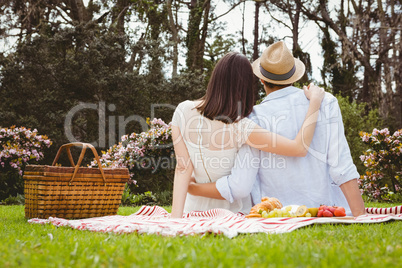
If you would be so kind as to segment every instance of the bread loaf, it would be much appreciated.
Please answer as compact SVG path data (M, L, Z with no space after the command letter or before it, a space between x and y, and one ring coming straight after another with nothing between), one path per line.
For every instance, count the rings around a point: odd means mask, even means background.
M271 198L267 197L263 197L261 200L261 203L257 204L251 208L249 215L250 214L261 214L263 210L264 211L269 212L275 209L275 208L280 209L283 207L283 206L280 201L276 198L272 197Z

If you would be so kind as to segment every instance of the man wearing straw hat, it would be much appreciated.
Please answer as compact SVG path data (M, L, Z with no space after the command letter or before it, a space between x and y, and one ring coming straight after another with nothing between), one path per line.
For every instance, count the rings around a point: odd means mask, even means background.
M254 204L260 203L262 197L276 197L285 205L305 205L309 207L317 207L322 204L329 205L343 206L347 213L357 216L365 213L364 205L357 182L359 175L352 159L345 135L340 109L336 98L327 92L322 103L314 137L306 157L293 157L281 156L259 150L244 144L238 153L235 166L232 168L231 175L223 177L214 183L200 184L192 183L189 188L190 194L220 199L225 199L231 202L238 199L246 197L251 193L252 200ZM260 104L255 106L249 117L262 127L291 139L295 137L303 123L309 103L302 90L291 85L298 80L305 74L305 67L303 63L294 57L283 41L272 44L264 50L263 55L252 64L254 73L262 82L267 95Z

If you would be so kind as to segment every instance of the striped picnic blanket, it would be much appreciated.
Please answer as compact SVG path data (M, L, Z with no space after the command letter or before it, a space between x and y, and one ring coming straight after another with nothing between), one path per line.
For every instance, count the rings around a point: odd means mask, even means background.
M231 238L243 233L283 233L292 231L302 227L314 224L338 224L342 223L346 224L359 223L379 223L394 220L402 220L402 206L387 208L366 208L367 214L355 218L351 217L339 218L311 217L285 218L253 218L247 219L241 214L236 214L224 209L214 209L206 211L192 212L187 214L181 219L171 219L169 213L161 207L157 206L143 206L134 214L127 216L122 216L118 215L76 220L68 220L60 218L38 219L29 219L29 223L44 224L48 223L58 226L67 226L75 229L102 232L124 233L155 234L166 236L173 236L203 234L207 233L222 234Z

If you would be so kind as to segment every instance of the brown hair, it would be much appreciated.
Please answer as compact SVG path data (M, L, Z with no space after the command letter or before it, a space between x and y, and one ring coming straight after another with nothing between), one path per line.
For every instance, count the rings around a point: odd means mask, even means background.
M202 102L196 107L198 111L206 117L212 120L216 119L226 123L232 123L239 119L246 117L251 113L254 105L253 74L251 65L246 56L236 52L230 52L218 61L212 73L207 89L206 94L201 98Z

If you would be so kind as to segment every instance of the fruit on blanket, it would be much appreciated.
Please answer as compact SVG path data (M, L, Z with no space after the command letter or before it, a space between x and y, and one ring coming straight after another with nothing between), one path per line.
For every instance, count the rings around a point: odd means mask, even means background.
M321 205L318 210L317 217L333 217L333 213L330 210L330 206L322 205ZM325 216L324 214L325 211Z
M323 217L323 214L324 210L319 210L317 214L317 217Z
M336 209L336 207L330 206L329 205L328 209L333 215Z
M324 210L323 212L323 216L326 217L333 217L333 215L331 211L329 210Z
M334 216L338 217L342 217L346 216L346 213L344 208L342 207L335 206L331 206L321 205L318 210L317 217L334 217Z
M296 211L295 213L297 217L303 217L309 212L308 208L304 205L300 206L299 206Z
M344 208L342 207L337 207L334 212L334 215L337 217L341 217L346 216L346 213Z
M308 208L308 210L312 217L317 217L318 212L319 208Z
M324 210L322 211L327 210L328 210L328 206L324 205L321 205L319 208L319 210Z
M268 217L271 218L275 217L276 216L276 212L275 211L271 211L268 213Z
M281 217L284 216L283 213L284 212L280 209L276 211L276 213L277 217Z

